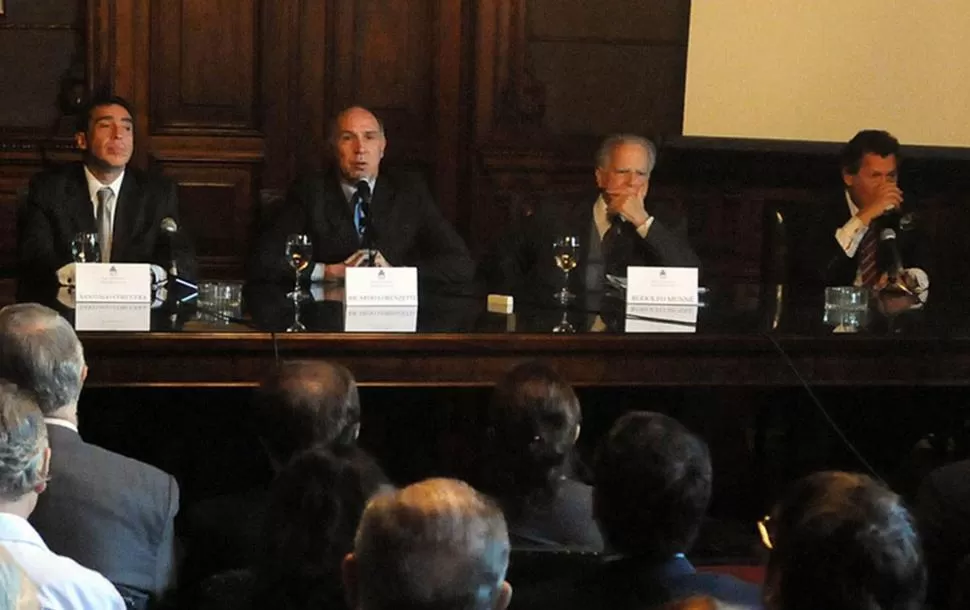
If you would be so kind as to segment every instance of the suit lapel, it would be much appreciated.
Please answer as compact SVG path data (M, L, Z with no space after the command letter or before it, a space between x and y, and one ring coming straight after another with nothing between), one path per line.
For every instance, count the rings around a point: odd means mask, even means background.
M378 176L375 185L370 207L372 222L375 229L374 238L374 244L376 249L380 250L380 243L388 241L381 236L385 235L383 229L391 222L393 209L392 208L394 197L394 186L392 182L385 177Z
M65 200L68 207L68 213L77 232L93 232L97 230L94 206L90 198L83 164L78 163L71 174L71 178L65 186Z
M120 261L125 260L125 256L132 238L138 225L139 216L143 211L142 199L143 195L141 185L131 169L126 169L122 184L120 193L117 198L115 206L115 216L112 231L112 238L111 257L112 261Z

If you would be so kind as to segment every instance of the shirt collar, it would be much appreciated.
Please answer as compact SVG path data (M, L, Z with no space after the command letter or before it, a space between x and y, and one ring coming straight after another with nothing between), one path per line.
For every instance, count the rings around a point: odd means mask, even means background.
M597 199L593 206L593 220L601 239L610 227L611 222L608 216L608 207L601 193Z
M357 182L352 183L348 183L342 180L341 181L341 187L347 201L350 202L357 190ZM375 187L377 177L375 176L371 178L365 179L369 186L372 194L373 194Z
M76 425L68 420L56 418L48 417L44 417L45 424L58 426L66 428L78 433L79 431Z
M4 540L10 541L12 540L22 542L36 546L45 550L49 550L42 538L39 534L27 520L17 515L9 513L0 512L0 531Z
M848 207L850 213L850 217L854 216L858 213L859 209L852 199L848 189L844 190L845 197Z
M88 188L90 201L97 203L97 194L100 189L106 187L110 188L117 200L120 191L122 182L125 174L125 170L123 170L116 179L109 184L104 184L96 178L85 164L84 172Z

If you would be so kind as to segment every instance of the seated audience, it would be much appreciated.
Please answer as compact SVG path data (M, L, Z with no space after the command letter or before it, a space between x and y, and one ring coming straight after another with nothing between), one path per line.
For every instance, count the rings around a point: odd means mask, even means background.
M174 477L154 467L87 443L79 436L77 405L87 371L82 345L70 324L53 310L35 303L20 303L0 309L0 375L37 395L53 453L50 469L51 484L31 516L31 522L53 551L71 558L107 577L134 607L141 607L170 588L174 580L174 519L179 507L179 489Z
M923 543L929 578L928 601L938 607L943 607L954 585L957 568L970 554L970 460L961 460L932 471L921 484L914 510Z
M284 363L265 380L255 396L252 412L252 426L273 472L279 472L294 455L312 447L325 448L342 458L353 459L366 466L367 485L374 486L388 483L384 472L356 445L360 429L361 408L356 382L351 372L341 365L324 361L292 361ZM248 490L212 498L198 503L189 510L180 530L187 540L188 550L182 580L184 585L190 585L214 573L235 568L249 568L260 557L259 536L267 505L269 480Z
M44 493L50 478L51 455L43 416L33 397L19 390L12 384L0 381L0 546L4 547L36 586L41 608L47 609L125 609L125 603L115 588L102 575L50 550L43 539L27 520L37 503L38 495ZM2 571L6 574L8 565Z
M341 561L353 548L354 536L368 498L380 489L369 476L372 466L363 455L341 458L324 449L314 448L297 455L280 473L272 484L262 532L259 557L253 569L220 574L204 582L201 608L212 610L223 608L285 608L292 610L319 608L340 608L344 603L340 572Z
M746 607L760 607L759 587L727 575L697 572L685 555L691 548L710 501L712 481L712 468L707 445L677 421L663 414L648 412L631 412L620 418L600 444L594 464L594 513L604 537L607 550L617 554L587 568L585 575L577 579L544 583L516 597L517 608L589 608L620 609L647 608L698 595L705 595L726 603Z
M504 580L509 558L509 544L506 526L500 509L488 499L464 483L448 479L429 479L396 492L379 495L368 504L358 529L353 552L344 560L343 577L350 606L359 610L422 609L447 610L504 610L511 598L511 586Z
M551 548L564 547L600 551L604 544L592 515L592 488L570 477L570 460L580 431L581 413L579 401L572 389L558 374L546 365L534 362L520 365L511 370L496 386L487 413L487 425L479 489L500 501L509 526L509 535L513 548Z
M765 527L771 551L767 567L764 597L768 610L917 610L923 607L926 579L919 538L912 519L898 495L865 475L835 471L815 473L798 481L774 510Z

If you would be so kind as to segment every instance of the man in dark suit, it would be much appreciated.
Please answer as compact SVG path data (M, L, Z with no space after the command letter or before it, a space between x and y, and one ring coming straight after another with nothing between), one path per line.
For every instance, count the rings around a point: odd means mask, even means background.
M840 159L844 189L815 209L791 209L787 229L792 255L792 279L795 283L833 286L846 285L868 286L879 289L895 281L889 273L896 263L890 242L895 242L903 267L898 279L901 285L915 293L925 293L929 286L929 277L925 269L927 261L927 241L919 230L910 206L905 206L903 194L897 183L899 150L898 141L886 131L866 130L858 133L843 148Z
M379 170L387 142L381 122L365 108L351 107L338 114L332 128L332 143L336 160L335 168L296 180L279 214L261 237L250 272L254 279L275 281L294 277L285 257L285 244L288 234L308 234L313 244L313 261L305 273L314 281L343 280L347 267L364 265L372 253L377 266L416 266L420 282L461 283L469 281L474 276L474 264L464 242L441 214L423 182L414 175Z
M922 537L929 577L928 600L934 607L946 607L955 584L960 584L965 591L968 587L957 581L958 571L962 565L968 566L967 559L970 555L970 482L970 460L961 460L936 469L926 477L920 486L914 510Z
M134 607L144 607L152 596L160 596L174 581L174 518L179 508L179 488L173 477L151 466L84 442L78 433L77 403L87 371L81 344L69 323L54 311L37 303L20 303L0 309L0 376L34 393L45 417L52 454L49 484L30 520L52 550L106 576Z
M597 154L596 180L599 191L540 202L534 214L514 232L509 242L500 245L502 251L496 254L503 288L514 289L538 283L548 286L562 286L563 272L555 265L552 243L561 236L576 236L580 244L577 268L570 276L571 289L595 292L603 289L606 274L626 277L626 266L699 267L699 260L688 242L686 220L674 207L661 202L646 202L650 176L656 161L656 149L650 141L636 135L620 134L605 139Z
M608 550L618 554L586 567L581 577L565 582L549 582L524 591L520 588L516 598L517 606L523 608L586 608L621 609L649 608L698 595L705 595L741 608L761 607L759 587L726 575L697 572L686 556L696 538L711 497L712 467L707 445L677 421L665 415L651 412L630 412L618 420L601 443L594 462L593 508Z
M174 259L177 274L195 278L197 270L192 246L183 234L168 235L162 228L162 219L171 218L177 228L179 217L176 185L169 180L128 166L134 147L134 126L130 104L121 97L95 97L79 114L75 142L83 154L83 161L43 172L32 179L27 199L18 214L18 249L19 273L22 281L47 282L56 275L61 284L73 283L73 265L72 242L77 233L99 233L101 262L130 262L151 263L168 272Z

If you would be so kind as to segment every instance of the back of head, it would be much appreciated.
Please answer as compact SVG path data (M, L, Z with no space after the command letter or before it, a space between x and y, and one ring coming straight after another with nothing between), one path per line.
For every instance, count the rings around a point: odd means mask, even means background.
M85 364L82 346L69 322L52 309L36 303L19 303L4 307L0 312L0 376L35 394L40 409L46 416L66 406L76 405L83 385Z
M317 445L339 452L355 446L360 423L360 402L355 379L348 369L338 364L322 361L292 361L283 363L262 385L256 396L254 408L254 423L256 432L264 443L272 458L282 465L298 452Z
M693 543L710 501L712 481L712 469L707 445L676 420L663 414L650 412L633 412L625 415L616 422L598 449L594 465L594 498L595 516L610 547L617 551L663 561L680 552L686 552Z
M898 495L865 475L841 472L819 472L798 481L775 509L770 522L772 548L767 571L765 598L768 606L776 610L789 610L825 608L833 610L914 610L923 606L926 580L919 539L910 515Z
M378 491L381 482L372 474L377 468L363 452L354 453L352 457L339 457L322 448L314 448L297 455L278 475L271 486L269 503L264 522L261 553L257 571L256 606L298 608L325 607L342 601L340 582L340 564L345 555L353 550L354 537L367 500Z
M449 479L429 479L393 493L379 495L367 505L355 541L359 608L366 610L413 609L458 610L483 610L493 608L501 593L509 556L509 541L505 522L499 507L465 483Z
M842 171L848 174L858 174L863 159L866 154L874 154L884 158L894 154L899 160L899 144L897 139L888 132L880 130L864 130L857 133L842 149L840 155L840 160Z
M0 502L15 502L45 482L46 478L45 450L47 446L47 434L43 416L31 395L4 381L0 381Z
M560 479L576 440L581 420L580 404L572 388L552 369L541 363L531 362L517 366L504 376L494 390L487 414L486 447L482 480L484 491L501 499L507 511L516 505L515 499L523 501L553 494Z

